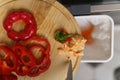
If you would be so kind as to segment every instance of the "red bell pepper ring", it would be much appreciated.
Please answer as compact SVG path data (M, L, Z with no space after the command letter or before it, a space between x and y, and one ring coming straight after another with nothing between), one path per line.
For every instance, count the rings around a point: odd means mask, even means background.
M45 56L46 58L45 48L43 46L39 45L32 45L29 49L36 59L36 66L39 67L44 60ZM36 49L38 51L34 52L32 52ZM37 53L37 57L35 56Z
M33 77L37 76L46 71L47 69L48 71L48 67L49 69L51 62L50 57L49 53L50 55L50 44L48 40L44 38L34 37L32 37L30 38L24 42L24 46L28 47L30 50L31 51L36 48L40 48L41 50L41 47L44 47L45 50L44 55L42 61L38 64L35 65L33 69L32 69L28 75L28 76ZM37 43L33 43L31 44L32 41L35 41ZM43 44L44 42L46 45L46 46Z
M25 76L26 75L31 71L33 66L20 65L19 64L15 72L19 75L21 76Z
M4 21L4 24L3 25L5 30L7 31L8 37L14 40L25 40L29 38L30 38L30 37L35 35L37 30L36 23L35 19L34 18L29 12L23 11L12 11L14 12L10 12L7 16ZM25 21L24 22L26 25L24 31L23 31L19 33L13 30L12 27L14 22L18 21L19 20Z
M17 76L11 73L7 75L0 75L0 80L18 80Z
M34 68L30 71L32 72L28 73L28 76L33 77L35 77L48 70L50 66L51 62L51 61L49 57L50 56L46 56L42 62L39 66L34 66Z
M49 52L50 54L50 48L51 50L50 45L50 44L48 40L44 38L34 37L33 37L29 38L29 39L25 41L24 46L28 46L29 45L31 41L37 41L37 44L39 44L43 46L46 50L45 51L47 52L44 52L48 55ZM45 42L46 46L45 46L41 43ZM32 45L34 45L33 43Z
M19 44L16 44L16 45L12 47L12 50L17 54L17 58L20 60L18 62L19 64L16 69L16 73L19 75L23 76L28 74L31 70L32 68L35 64L35 58L29 50L25 47Z
M7 47L8 46L0 45L0 52L1 50L0 57L0 75L5 75L9 74L14 70L18 67L17 66L18 62L16 57L12 50Z
M42 69L40 70L44 72L50 67L51 61L49 56L46 56L40 66L39 69Z
M41 57L41 61L36 61L36 64L33 68L28 75L28 76L33 77L37 76L46 71L47 69L48 71L48 67L49 68L51 63L50 56L48 51L45 52L45 50L43 46L34 44L35 45L31 45L29 48L31 52L35 49L38 49L42 51L39 52L37 51L38 56L40 53L41 55L40 59ZM34 39L35 39L35 38L34 37ZM32 38L32 40L33 40L33 39ZM34 52L33 53L34 55ZM36 58L36 60L37 60L37 59Z

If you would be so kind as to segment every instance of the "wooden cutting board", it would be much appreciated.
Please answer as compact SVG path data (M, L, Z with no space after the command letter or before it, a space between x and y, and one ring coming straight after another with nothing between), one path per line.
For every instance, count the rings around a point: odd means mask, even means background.
M31 77L26 76L22 77L18 76L19 80L64 80L66 79L68 67L69 63L68 64L66 57L68 56L59 55L58 52L57 48L63 45L56 41L55 42L54 36L54 32L58 29L62 28L66 29L69 33L79 33L80 35L80 30L74 18L73 17L66 8L61 5L61 4L54 0L0 0L0 35L0 43L4 43L10 45L15 44L13 43L15 42L8 38L6 32L3 27L3 22L6 16L9 11L14 10L22 9L27 10L31 12L35 18L37 22L37 35L40 36L44 36L50 41L51 47L50 57L51 59L51 65L49 69L50 70L48 70L42 74L40 76L31 78ZM75 72L80 62L81 58L82 57L72 57L71 60L72 58L73 69L73 73Z

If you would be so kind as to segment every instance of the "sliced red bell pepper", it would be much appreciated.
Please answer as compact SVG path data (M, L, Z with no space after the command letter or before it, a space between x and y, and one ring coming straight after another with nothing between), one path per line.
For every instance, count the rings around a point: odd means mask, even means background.
M46 56L42 62L39 66L34 66L34 67L30 72L28 75L28 76L33 77L35 77L48 70L50 66L51 62L50 58L48 57L50 56Z
M0 75L0 80L18 80L17 76L11 73L7 75Z
M41 60L37 62L36 60L36 65L34 67L30 72L28 75L28 76L33 77L37 76L46 71L46 69L47 71L50 66L51 62L49 52L48 50L50 49L46 49L46 52L43 46L34 44L35 45L31 45L29 48L31 52L35 49L39 49L42 51L39 52L37 51L37 55L41 54L42 52L41 59ZM42 38L40 39L36 39L37 41L41 41L45 40ZM33 54L35 54L36 52L34 53L33 51ZM47 42L46 39L45 42ZM34 39L35 39L35 38L34 37ZM33 39L32 38L32 40L33 40ZM28 40L28 42L29 42L29 41ZM49 44L49 43L48 42L48 44Z
M47 54L45 52L45 48L43 46L39 45L32 45L29 49L36 59L36 66L39 67L43 61ZM35 52L35 50L36 50L36 51Z
M48 40L44 38L40 37L42 38L38 37L32 37L30 38L24 42L24 46L29 46L32 41L38 42L36 43L39 44L43 46L46 50L45 51L47 52L44 52L48 55L49 52L50 54L50 44ZM43 43L47 44L45 45L41 44ZM34 43L31 44L34 45Z
M39 69L42 69L40 70L44 72L50 67L51 61L49 56L46 56L40 66Z
M29 73L32 68L35 64L35 58L29 50L25 47L20 44L16 44L16 45L12 47L12 50L17 54L17 58L20 60L18 62L19 64L16 69L16 73L19 75L23 76Z
M7 31L8 37L14 40L25 40L29 38L30 38L30 37L35 35L37 30L36 23L35 19L34 18L29 12L25 11L12 11L14 12L10 12L7 16L4 21L4 24L3 25L5 30ZM20 32L20 33L13 30L12 27L14 22L19 21L17 20L21 20L26 24L25 27L24 31Z
M5 75L9 74L14 70L16 69L18 62L16 57L12 50L7 47L8 46L0 45L0 75Z

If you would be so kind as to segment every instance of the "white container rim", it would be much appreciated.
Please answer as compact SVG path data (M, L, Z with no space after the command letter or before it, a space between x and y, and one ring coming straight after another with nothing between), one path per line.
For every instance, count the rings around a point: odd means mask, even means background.
M111 56L106 60L81 60L82 63L104 63L108 62L113 58L114 54L113 51L114 53L114 22L112 18L113 17L111 17L107 15L90 15L88 16L75 16L75 20L76 19L80 17L84 18L87 17L104 17L108 18L111 22L112 26L111 24Z

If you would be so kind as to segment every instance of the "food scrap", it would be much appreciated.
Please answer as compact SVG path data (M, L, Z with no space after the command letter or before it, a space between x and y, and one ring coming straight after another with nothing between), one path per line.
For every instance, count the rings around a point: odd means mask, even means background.
M94 25L90 23L90 25L87 29L83 29L83 31L81 28L82 37L83 36L86 40L87 38L87 42L85 43L90 44L92 44L94 42L94 38L92 37L92 33L94 29Z
M60 42L64 43L65 42L70 41L70 37L72 37L72 34L68 34L67 31L63 30L65 29L59 29L61 30L57 30L55 33L55 39Z
M65 33L68 35L70 35L68 39L70 40L66 40L63 44L65 46L63 47L58 48L59 52L59 54L69 53L74 56L81 56L84 54L82 53L85 46L85 43L86 41L81 35L77 34L71 34ZM61 38L62 36L62 39L64 35L62 35L58 37ZM61 43L62 42L56 39L58 41ZM61 31L60 29L59 31ZM65 31L65 30L64 29L64 31ZM55 32L55 34L56 34L56 33Z

